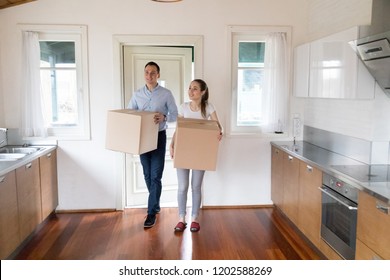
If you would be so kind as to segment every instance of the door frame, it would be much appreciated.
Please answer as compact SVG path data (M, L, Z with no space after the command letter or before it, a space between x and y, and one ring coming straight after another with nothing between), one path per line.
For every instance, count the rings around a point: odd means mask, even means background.
M124 45L137 46L194 46L194 76L198 78L203 78L203 36L199 35L117 35L113 35L113 57L114 61L113 66L113 76L114 96L113 109L125 108L123 80L123 73L122 68L123 54L122 50ZM117 186L116 209L119 210L123 210L125 206L125 193L126 181L125 174L126 164L125 154L118 152L115 161L116 165L115 184Z

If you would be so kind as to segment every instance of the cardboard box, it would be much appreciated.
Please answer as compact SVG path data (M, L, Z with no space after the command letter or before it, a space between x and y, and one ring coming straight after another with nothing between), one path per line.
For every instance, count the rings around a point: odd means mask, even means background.
M174 167L178 168L215 171L216 170L219 142L218 137L220 130L216 121L208 120L194 119L178 118L176 130L174 152Z
M157 148L157 142L159 125L154 123L154 112L140 111L125 109L115 110L108 111L107 119L106 142L106 148L112 150L132 154L140 154L154 150Z

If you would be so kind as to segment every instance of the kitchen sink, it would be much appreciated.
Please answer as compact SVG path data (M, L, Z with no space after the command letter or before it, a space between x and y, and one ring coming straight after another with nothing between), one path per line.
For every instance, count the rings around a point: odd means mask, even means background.
M28 155L29 154L23 153L0 153L0 161L15 161L20 159Z
M42 148L34 147L2 147L4 148L0 148L0 154L30 154L38 151Z
M0 161L15 161L23 158L28 155L32 154L42 149L42 147L33 147L13 146L5 146L0 148Z

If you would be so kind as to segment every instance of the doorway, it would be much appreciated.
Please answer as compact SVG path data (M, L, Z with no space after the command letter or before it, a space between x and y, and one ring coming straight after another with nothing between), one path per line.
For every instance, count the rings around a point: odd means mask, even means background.
M132 91L144 85L143 71L145 64L149 61L156 61L159 65L161 69L161 77L159 82L171 90L175 97L178 107L187 97L187 88L192 77L203 78L203 36L164 36L154 35L150 36L146 35L114 35L114 78L115 92L121 93L115 96L115 107L126 108L131 97ZM139 161L139 156L126 155L117 159L118 173L116 177L118 186L117 209L123 209L127 207L142 207L146 206L147 200L147 190L143 180L142 167ZM173 164L167 152L166 165L164 171L163 180L162 207L167 206L176 205L176 192L177 186L176 171L173 167ZM168 123L170 128L167 132L167 146L171 140L175 127L172 123ZM191 50L191 72L182 64L188 64L188 59L187 55L189 50ZM182 54L177 54L178 49L184 50L186 58L179 58ZM167 71L171 65L175 65L175 69ZM181 69L187 69L185 75ZM176 55L176 59L172 58Z
M124 97L125 105L129 103L133 92L144 85L144 66L150 61L156 62L160 67L160 73L159 84L171 90L174 96L177 105L183 103L186 95L186 89L193 78L192 53L193 48L189 47L132 46L123 46L123 67ZM126 184L125 190L126 198L126 202L125 207L145 207L148 199L148 191L143 176L143 169L138 155L126 154L125 160L126 172L125 170ZM173 161L170 157L169 152L169 146L176 127L176 123L168 123L167 134L167 146L165 160L165 166L162 181L163 189L160 202L162 207L176 206L177 181L176 172L173 166Z

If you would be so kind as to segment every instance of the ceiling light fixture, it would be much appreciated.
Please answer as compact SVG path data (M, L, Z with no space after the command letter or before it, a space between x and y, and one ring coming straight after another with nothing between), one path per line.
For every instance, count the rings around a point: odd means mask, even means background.
M168 3L179 2L183 0L151 0L155 2Z

